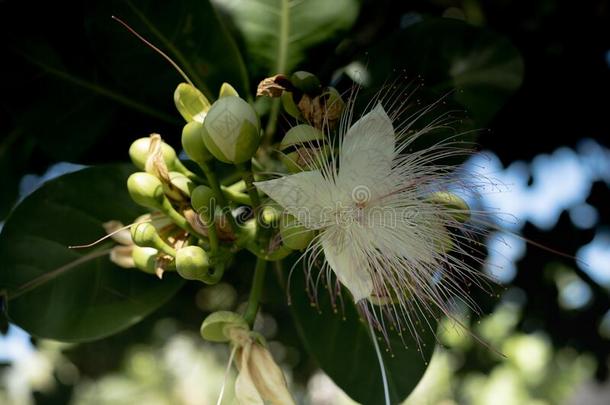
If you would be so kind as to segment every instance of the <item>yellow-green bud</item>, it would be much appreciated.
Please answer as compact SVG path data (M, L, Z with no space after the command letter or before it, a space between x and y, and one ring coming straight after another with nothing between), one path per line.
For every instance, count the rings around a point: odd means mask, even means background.
M203 166L207 162L213 159L213 157L207 149L203 141L203 134L205 130L204 126L201 122L193 121L185 125L182 132L182 145L184 150L190 159Z
M234 328L241 328L245 330L249 330L248 324L242 316L236 313L228 311L218 311L209 315L203 322L200 329L201 336L207 341L216 342L226 342L230 340L230 330Z
M131 197L137 204L148 208L157 209L161 209L165 197L162 183L159 179L151 174L143 172L138 172L129 176L127 183L128 190Z
M146 161L148 160L151 137L144 137L138 139L132 143L129 149L129 155L134 165L140 170L145 170ZM174 149L169 145L163 142L161 148L164 160L169 170L174 169L177 161L177 155Z
M303 71L298 71L293 73L290 79L293 85L298 89L303 92L307 94L314 95L319 94L321 89L321 85L319 79L313 74L309 72Z
M306 248L314 237L315 235L314 231L305 227L301 224L292 215L287 217L283 218L280 224L280 233L283 243L288 247L295 250L301 250Z
M245 100L234 96L226 96L218 100L212 105L204 122L205 131L203 135L204 142L210 153L219 160L228 163L242 163L247 161L253 156L257 149L260 141L260 124L255 111Z
M201 123L203 122L210 107L210 103L203 93L194 86L187 83L180 83L177 87L174 93L174 99L176 107L180 113L187 122L196 121Z
M132 253L132 257L135 265L138 269L147 273L154 274L156 273L156 260L158 253L159 253L157 249L149 247L142 247L135 245L137 246L133 246Z
M219 93L219 98L221 98L229 96L234 96L239 97L238 93L233 86L226 82L224 82L221 86Z
M211 213L215 212L215 202L216 197L214 191L209 187L204 185L200 185L194 189L191 194L191 204L194 210L199 214L203 215L208 220L213 217Z
M444 206L448 210L448 214L454 219L459 222L466 222L470 216L470 209L467 203L460 197L453 193L444 191L442 192L434 192L426 199L430 202Z
M134 242L137 246L144 247L151 247L156 248L160 239L156 229L152 224L147 222L137 224L131 227L131 235Z
M209 258L205 250L198 246L188 246L180 249L176 252L176 269L180 276L188 280L196 280L203 281L207 279L207 275L209 268Z

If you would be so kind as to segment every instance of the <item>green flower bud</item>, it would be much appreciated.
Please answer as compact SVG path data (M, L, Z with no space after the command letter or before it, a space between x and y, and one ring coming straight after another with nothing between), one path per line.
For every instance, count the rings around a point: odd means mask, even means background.
M149 149L151 140L150 137L144 137L138 139L132 143L129 149L129 155L134 165L140 170L145 170L145 166L149 155ZM171 170L175 168L177 160L177 155L174 149L170 145L163 143L161 147L162 149L163 158L169 170Z
M470 209L467 203L462 198L451 192L433 192L426 200L432 203L442 205L446 208L448 214L454 219L459 222L466 222L470 217Z
M210 107L210 103L200 90L193 86L187 83L180 83L177 87L174 93L174 99L176 107L180 113L187 122L196 121L201 123L203 122Z
M221 98L229 96L234 96L239 97L238 93L233 86L226 82L224 82L221 86L219 94L219 98Z
M182 145L184 150L190 159L201 165L205 165L205 163L213 159L213 157L207 149L203 141L203 134L205 130L204 126L201 122L193 121L185 125L182 132Z
M293 97L293 93L285 90L282 93L280 97L281 99L282 105L285 111L294 118L301 119L303 118L300 110L295 102Z
M150 223L146 222L137 224L131 227L131 234L133 242L138 246L143 247L151 247L157 249L160 243L163 244L166 242L163 242L158 234L156 228Z
M292 216L288 216L283 218L280 224L280 233L283 243L288 247L295 250L301 250L306 248L314 237L315 235L314 231L306 228L296 220L296 218Z
M142 247L135 245L137 246L133 246L132 253L132 257L136 268L147 273L155 274L157 266L156 264L157 260L157 256L159 252L157 249L149 247Z
M254 109L243 99L233 96L226 96L216 101L210 109L204 123L205 131L203 137L206 147L217 159L226 163L242 163L250 159L257 150L260 140L260 124Z
M176 253L176 269L180 276L188 280L196 280L203 281L207 279L208 271L210 267L208 254L200 246L189 246L179 249Z
M201 336L207 341L216 342L226 342L230 340L230 330L234 328L241 328L247 331L249 330L248 324L242 316L236 313L228 311L218 311L209 315L203 322L200 329Z
M162 183L159 179L151 174L143 172L138 172L129 176L127 183L128 190L131 197L137 204L148 208L159 209L162 207L165 197Z
M293 73L290 79L293 85L298 89L303 92L307 94L314 95L319 94L321 89L321 85L319 80L316 76L309 72L303 71L298 71Z
M204 185L200 185L193 190L191 194L191 204L193 208L198 214L203 215L207 219L213 218L211 213L215 212L215 202L216 196L213 190L209 187Z

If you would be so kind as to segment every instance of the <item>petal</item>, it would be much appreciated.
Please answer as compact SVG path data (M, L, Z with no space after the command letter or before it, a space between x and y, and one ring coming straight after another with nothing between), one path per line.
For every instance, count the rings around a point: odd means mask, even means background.
M258 343L252 343L251 354L250 360L251 364L251 375L259 393L264 400L273 405L294 405L295 403L288 389L287 384L282 371L272 357L268 350Z
M237 361L239 370L239 373L235 382L235 397L240 405L265 405L253 381L250 369L250 362L252 343L248 342L244 347L239 350L238 354L239 360Z
M332 197L334 186L324 178L320 171L314 170L290 175L267 181L259 182L254 183L257 188L261 190L284 208L287 212L295 217L304 226L310 229L318 229L324 226L329 219L332 210L334 206L334 201Z
M369 267L366 255L361 251L347 238L339 238L338 231L330 233L326 231L322 238L322 245L327 262L334 272L339 280L351 293L355 302L368 297L371 293L373 289L373 282L368 269Z
M374 185L389 174L395 154L395 135L391 120L386 113L381 104L378 105L352 125L344 136L340 149L340 156L339 177L342 183L351 187L361 184L370 187Z

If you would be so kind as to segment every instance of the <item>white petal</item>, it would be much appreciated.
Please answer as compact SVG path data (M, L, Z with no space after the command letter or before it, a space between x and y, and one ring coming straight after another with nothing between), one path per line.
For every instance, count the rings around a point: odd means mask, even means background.
M318 170L312 170L290 175L267 181L259 182L254 182L255 186L261 190L279 204L290 214L294 216L306 227L312 229L318 229L324 226L329 219L335 204L332 196L334 185L327 181Z
M381 180L388 176L395 154L395 135L392 123L382 106L378 105L352 125L343 138L340 151L339 177L342 184L352 188L358 185L373 187Z
M359 301L370 296L373 289L373 282L368 269L368 262L366 256L361 252L349 241L344 241L336 240L336 231L332 236L322 237L322 246L327 261L339 280L351 293L355 302Z
M264 402L257 389L253 380L250 369L250 360L252 344L253 343L249 342L239 351L238 355L240 358L238 362L239 373L235 381L235 396L239 405L264 405Z

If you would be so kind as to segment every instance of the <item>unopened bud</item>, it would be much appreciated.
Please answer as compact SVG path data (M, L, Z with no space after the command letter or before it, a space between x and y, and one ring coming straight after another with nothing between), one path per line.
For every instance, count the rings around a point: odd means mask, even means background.
M203 281L208 279L208 271L210 267L208 254L200 246L189 246L179 249L176 253L176 269L180 276L188 280L196 280Z
M200 215L204 215L207 220L214 219L213 213L215 212L215 194L213 190L209 187L204 185L200 185L193 190L191 194L191 204L194 210Z
M158 178L148 173L142 172L138 172L129 176L127 183L127 187L130 195L134 202L140 205L148 208L157 209L161 209L165 197L162 183Z
M182 145L184 150L190 159L203 166L207 162L213 159L213 157L207 149L203 140L203 134L205 130L204 125L197 121L192 121L185 125L182 132Z
M290 80L295 87L304 93L312 95L317 95L321 91L321 87L320 80L313 74L309 72L303 71L297 71L292 74Z
M151 247L157 249L162 248L165 243L161 238L157 232L156 228L150 223L146 222L147 223L138 223L131 227L131 234L133 241L137 246L144 247Z
M196 121L201 123L203 122L210 107L210 103L203 93L191 84L185 83L180 83L177 87L174 93L174 100L176 107L180 113L187 122Z
M150 153L151 137L144 137L138 139L132 143L129 149L129 155L134 165L140 170L144 170ZM175 168L177 160L177 156L175 150L169 145L165 143L162 143L161 150L165 163L169 170L171 170Z
M159 252L157 249L149 247L142 247L135 245L137 246L133 246L132 257L135 267L144 272L152 274L156 274L157 264L157 256Z
M253 156L257 149L260 141L260 124L255 111L245 100L234 96L226 96L216 101L210 109L204 123L205 130L203 139L207 148L217 159L226 163L242 163L247 161Z
M233 86L226 82L224 82L221 86L219 93L219 98L221 98L229 96L234 96L239 97L238 93Z

